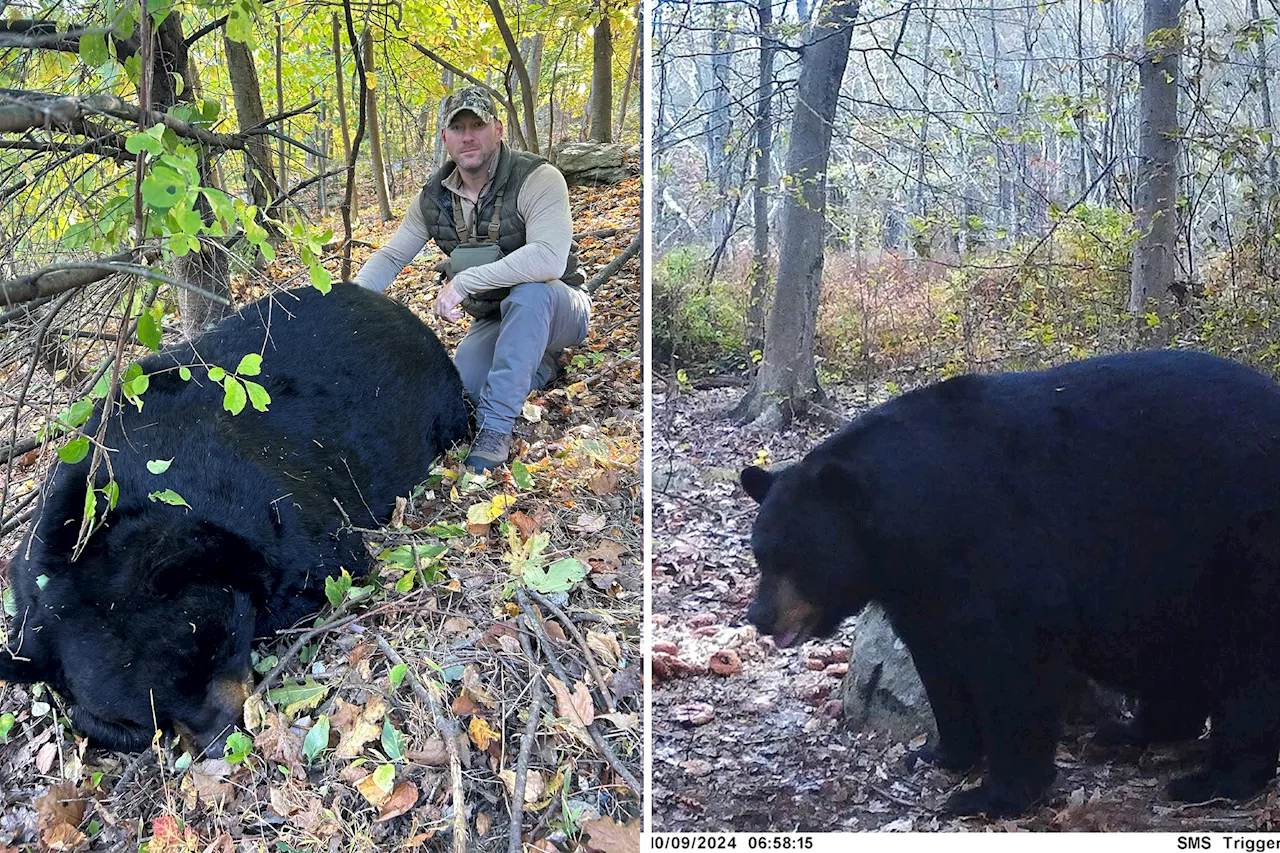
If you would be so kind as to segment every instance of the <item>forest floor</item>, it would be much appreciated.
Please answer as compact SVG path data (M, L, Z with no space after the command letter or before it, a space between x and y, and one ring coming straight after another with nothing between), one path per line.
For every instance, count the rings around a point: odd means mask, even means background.
M247 755L190 760L166 735L148 752L130 755L95 749L69 727L61 698L45 688L0 684L0 714L13 714L12 727L0 732L0 852L96 850L201 853L453 849L456 808L461 806L468 850L507 850L516 773L526 776L522 840L536 850L637 850L642 797L626 780L643 779L642 662L643 397L641 379L641 266L637 256L594 292L590 338L564 355L565 375L529 399L516 432L515 455L522 465L493 479L465 474L457 454L444 461L438 486L419 489L390 526L367 538L383 569L365 595L256 647L261 673L284 664L269 691L246 707ZM576 234L587 281L627 247L642 225L639 178L614 187L570 189ZM437 287L433 254L425 251L388 291L429 323L451 351L466 328L438 321L431 310ZM579 576L568 592L537 593L516 582L513 559L526 564L565 564ZM42 481L54 452L45 447L17 459L7 520ZM366 201L355 266L392 235L399 220L379 225ZM304 267L283 254L266 269L272 282L284 282ZM540 718L527 769L516 767L529 717ZM313 759L304 755L304 740L324 719L330 736ZM6 568L25 526L0 540L0 570ZM237 306L266 294L270 286L236 283ZM454 737L449 745L432 718L433 697ZM54 379L38 370L32 393L53 393ZM31 408L23 411L20 438L37 430ZM441 552L432 560L415 559L410 544Z
M974 782L925 765L908 770L905 744L845 728L840 721L839 683L850 642L851 622L833 637L780 651L744 620L756 583L749 541L756 506L737 484L738 471L750 464L780 465L798 460L828 432L801 424L780 435L762 436L722 416L741 395L742 389L679 390L655 378L653 410L653 635L655 652L669 655L664 673L655 672L652 703L653 830L658 831L906 831L929 832L1050 831L1247 831L1275 829L1280 823L1280 805L1274 792L1247 803L1177 804L1163 796L1164 785L1205 758L1204 741L1174 749L1120 752L1092 746L1088 730L1071 728L1057 751L1058 778L1047 801L1020 820L995 821L941 815L941 806L953 791ZM866 388L836 390L841 409L851 415L867 407Z

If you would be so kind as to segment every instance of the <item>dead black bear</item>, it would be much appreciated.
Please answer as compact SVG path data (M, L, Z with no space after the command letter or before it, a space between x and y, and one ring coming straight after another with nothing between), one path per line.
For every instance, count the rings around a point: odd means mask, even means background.
M428 477L432 461L469 432L469 414L458 373L434 334L407 309L387 298L351 284L339 284L326 295L307 287L260 300L227 318L193 344L166 350L141 362L151 381L140 412L127 403L109 423L105 442L119 493L118 504L75 561L71 558L84 512L89 461L58 467L45 486L41 511L8 570L17 605L6 652L0 647L0 680L49 682L68 701L73 722L97 744L122 750L145 747L156 725L187 735L197 748L206 747L237 719L250 682L250 641L298 620L322 606L325 578L346 569L354 576L367 572L370 563L361 536L347 528L375 526L388 520L397 498ZM234 417L223 408L224 390L208 378L208 366L234 371L246 353L261 353L261 374L253 377L272 398L266 413L247 407ZM164 489L179 495L190 509L148 499ZM166 471L153 475L146 465L151 460L173 460ZM94 481L100 489L108 484L105 464ZM179 366L191 368L190 381L181 379ZM92 436L100 414L85 427Z
M1143 743L1196 738L1210 717L1212 757L1208 768L1172 782L1168 795L1183 801L1251 797L1265 788L1275 774L1280 735L1280 390L1270 379L1232 362L1200 353L1165 351L1097 358L1042 372L960 377L904 395L861 416L792 467L774 473L748 467L741 482L760 507L751 542L763 577L747 618L783 646L828 633L871 600L880 602L913 655L941 733L935 754L944 766L961 771L988 762L982 786L953 795L947 809L958 814L1018 815L1044 795L1055 777L1054 756L1070 667L1139 700L1135 720L1099 733L1107 739Z

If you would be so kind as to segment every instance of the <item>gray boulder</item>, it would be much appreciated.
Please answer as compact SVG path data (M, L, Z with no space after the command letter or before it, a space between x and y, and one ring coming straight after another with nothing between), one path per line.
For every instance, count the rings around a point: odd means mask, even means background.
M569 185L592 185L615 184L639 174L640 165L638 157L633 154L634 150L620 144L605 144L590 142L559 143L552 148L552 161L561 171Z
M907 741L926 733L932 743L937 740L936 726L930 705L909 651L893 629L886 614L878 604L872 603L858 616L848 672L841 684L842 716L847 725L856 730L873 730L899 741Z

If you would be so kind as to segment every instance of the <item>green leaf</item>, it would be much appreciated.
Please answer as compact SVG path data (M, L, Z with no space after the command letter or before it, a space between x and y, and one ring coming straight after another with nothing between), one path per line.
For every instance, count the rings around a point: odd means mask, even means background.
M209 203L217 219L227 226L235 222L235 209L233 200L220 190L202 187L201 191Z
M327 716L321 715L313 725L304 739L303 746L303 754L308 764L311 764L315 757L328 746L330 731L330 723Z
M41 590L43 590L49 581L49 576L42 574L36 577L36 581L37 587Z
M266 412L271 402L271 398L265 387L251 380L242 380L246 387L250 401L254 409L261 412Z
M79 400L71 405L64 417L60 419L70 427L78 427L84 424L92 414L94 406L90 400Z
M15 597L12 588L10 587L4 590L2 597L3 609L6 615L10 617L16 617L18 610Z
M135 155L143 151L153 156L158 156L163 153L163 146L160 140L145 132L131 134L126 141L126 150Z
M179 369L179 377L185 382L190 381L192 374L190 368L186 366L181 366Z
M341 574L337 579L331 576L325 578L325 591L326 597L332 606L336 608L343 602L352 585L352 578L346 569L342 569Z
M433 525L427 528L427 534L443 539L456 538L466 536L467 532L466 528L459 525L447 524Z
M244 761L252 751L253 743L251 739L241 732L237 731L228 736L224 751L224 759L233 765Z
M416 572L409 571L402 575L397 581L395 585L395 591L402 593L407 593L413 589Z
M407 665L402 663L394 665L390 671L390 679L392 686L398 688L403 681L407 673Z
M208 378L214 382L220 382L225 378L226 374L224 369L217 366L215 366L208 369Z
M113 479L108 481L107 485L101 490L107 499L110 510L114 510L117 505L120 493L119 484Z
M9 734L16 722L14 714L10 713L6 713L0 716L0 743L9 743Z
M94 388L90 392L91 399L100 399L105 398L110 387L110 376L104 374L95 384Z
M185 198L187 186L184 178L172 169L158 165L142 183L142 199L150 206L158 210L166 210Z
M227 376L223 383L225 391L223 407L234 415L238 415L244 408L247 402L247 395L244 386L241 381L232 376Z
M404 738L392 725L389 719L385 719L381 737L383 752L390 761L400 761L404 756Z
M392 549L386 549L378 555L378 559L383 561L392 567L408 570L414 568L416 563L412 546L408 545L402 545Z
M95 68L106 63L110 57L105 37L102 33L83 34L79 40L79 54L85 64Z
M173 460L172 458L167 460L156 459L147 461L146 466L150 473L157 475L161 474L168 470Z
M240 361L236 369L235 373L240 376L256 376L260 374L261 370L262 356L256 353L248 353Z
M149 312L143 312L138 319L137 335L140 342L154 352L159 352L161 339L161 328L155 317Z
M385 793L389 794L393 791L395 778L395 773L394 766L390 764L385 764L376 769L373 774L373 780L377 787Z
M102 824L97 820L95 819L90 821L86 829L86 833L87 837L92 838L96 837L102 830Z
M322 266L318 263L313 263L309 269L312 285L323 294L327 294L331 289L332 275Z
M148 498L153 502L157 501L173 506L179 506L191 509L190 505L177 493L171 489L149 493Z
M90 442L88 438L83 436L72 440L58 449L57 453L59 457L64 463L71 464L76 464L82 460L87 456L90 446Z
M594 439L586 439L579 444L579 448L589 455L597 459L604 460L608 460L609 456L609 450L608 445L601 441Z
M511 464L511 470L514 482L522 490L530 490L533 486L533 479L526 465L518 459L514 459Z
M543 593L567 591L586 576L586 569L581 562L574 558L569 557L559 561L544 569L534 564L527 565L522 576L526 584L533 589Z
M96 506L97 498L96 491L90 486L86 491L84 511L84 518L90 522L96 518Z
M254 21L251 8L248 3L238 0L230 8L225 29L227 39L245 44L252 47L254 39L254 32L253 27Z
M287 717L294 718L299 714L314 709L328 692L328 688L309 677L300 683L287 684L281 687L270 690L267 694L269 700L278 706L283 706Z

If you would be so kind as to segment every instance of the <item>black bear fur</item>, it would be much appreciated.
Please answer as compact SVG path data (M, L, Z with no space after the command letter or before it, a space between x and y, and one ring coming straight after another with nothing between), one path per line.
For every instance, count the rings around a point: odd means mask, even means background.
M49 683L67 700L73 722L97 745L124 750L145 748L155 727L177 731L203 750L236 721L251 681L250 641L292 624L324 604L324 579L346 569L355 577L368 572L370 560L358 528L387 522L397 499L428 477L432 461L469 432L470 415L457 371L436 336L410 310L374 292L343 282L324 295L309 287L268 296L227 318L195 341L163 351L140 362L150 378L141 409L118 403L104 437L120 499L77 559L72 559L84 509L90 460L56 467L44 487L40 511L8 570L16 603L7 652L0 646L0 680ZM205 364L233 371L246 353L262 354L261 375L253 376L272 396L266 413L248 407L235 416L223 409L224 390L208 378ZM169 488L182 497L191 509L149 500L148 495ZM173 459L167 472L151 474L146 462ZM101 405L84 430L94 436L100 422ZM96 487L107 485L108 465L96 471ZM193 378L183 382L178 367L190 366Z
M879 601L912 654L937 720L940 741L934 753L945 768L967 769L987 760L983 784L952 796L948 808L959 814L1019 815L1044 795L1055 777L1054 755L1071 667L1138 700L1136 720L1104 728L1101 740L1141 743L1196 738L1210 718L1212 757L1204 771L1172 782L1168 794L1182 801L1252 797L1273 779L1280 745L1280 388L1268 378L1234 362L1192 351L1160 351L1095 358L1040 372L961 376L903 395L862 415L791 467L775 472L746 468L741 483L760 506L751 541L762 578L747 618L783 645L828 633L871 600Z

